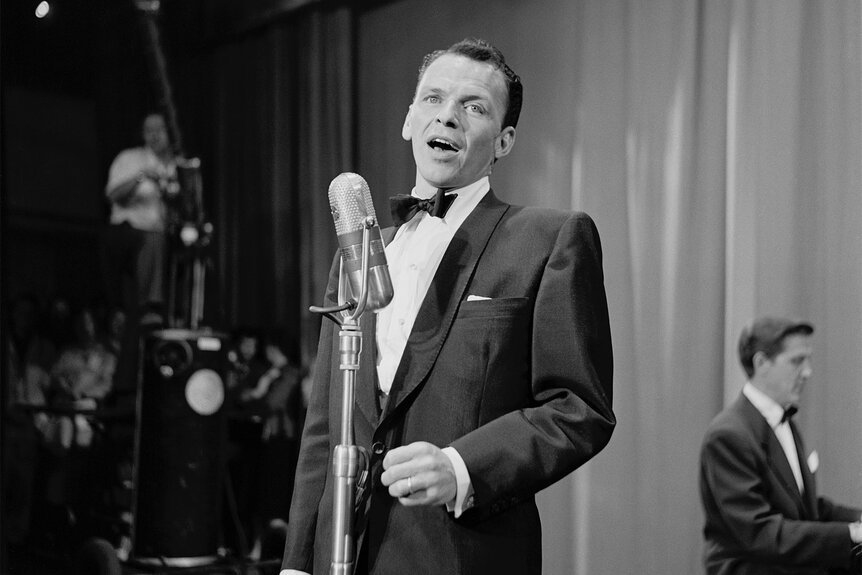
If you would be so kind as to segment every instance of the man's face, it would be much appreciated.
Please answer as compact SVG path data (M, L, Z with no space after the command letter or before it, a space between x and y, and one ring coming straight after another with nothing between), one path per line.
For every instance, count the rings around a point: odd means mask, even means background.
M411 142L417 169L417 187L438 188L454 188L468 185L489 174L494 161L508 154L514 144L515 130L511 126L500 129L508 101L504 75L491 65L454 54L445 54L433 62L426 70L419 83L414 100L408 111L402 130L403 138Z
M152 114L146 118L143 124L143 137L145 145L157 154L162 153L168 149L169 145L169 140L164 119L160 114Z
M784 349L774 357L770 359L763 356L756 362L756 368L757 384L760 389L783 407L787 407L791 405L798 406L802 391L812 374L811 361L812 349L810 336L803 334L788 335L784 340Z

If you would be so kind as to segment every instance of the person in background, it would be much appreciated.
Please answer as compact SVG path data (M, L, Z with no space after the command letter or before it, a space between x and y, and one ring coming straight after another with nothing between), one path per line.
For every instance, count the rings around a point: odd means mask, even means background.
M36 472L40 462L40 447L49 426L49 417L42 411L31 409L46 405L46 391L49 386L49 371L56 355L55 348L51 341L41 333L41 317L39 301L31 294L22 294L11 301L8 316L8 328L5 332L7 383L3 386L6 396L3 401L2 434L2 467L4 475L2 485L2 508L3 538L14 546L24 545L30 536L33 520L35 486L38 482Z
M612 348L599 236L593 220L584 213L516 206L501 201L491 189L492 168L513 150L523 86L498 49L480 40L468 39L425 57L401 133L411 145L416 168L415 188L391 200L396 227L382 231L395 296L386 308L360 317L365 340L355 387L354 442L367 451L370 470L355 503L356 574L539 575L542 571L541 525L534 495L572 472L604 449L617 422L612 410ZM329 573L332 557L334 472L331 458L334 446L340 442L341 380L338 325L324 321L320 335L311 401L304 426L281 574ZM339 264L336 257L322 305L336 306Z
M143 146L121 150L110 166L105 192L110 205L110 218L101 241L102 268L109 313L120 309L126 316L124 335L115 375L114 392L111 398L116 407L133 412L139 368L138 348L142 330L158 328L164 325L166 309L165 280L167 262L166 199L179 193L177 177L177 160L172 149L164 117L160 113L146 115L142 125Z
M74 320L75 340L62 350L51 371L51 388L49 393L51 405L70 407L82 410L95 410L111 391L117 357L102 344L101 332L97 328L95 318L91 309L85 307L78 311ZM58 441L62 447L68 449L73 443L81 447L91 445L93 433L92 423L83 413L73 416L60 418Z
M107 482L109 465L102 456L102 434L104 427L96 412L112 389L116 358L102 343L102 330L97 326L95 313L91 307L83 307L72 314L74 337L61 351L50 372L50 385L46 392L47 405L57 410L48 411L49 422L45 431L44 489L46 513L65 522L65 527L76 527L82 512L93 513L101 487Z
M143 146L126 149L119 153L110 166L105 192L111 206L110 223L103 244L106 279L110 303L115 307L121 307L141 325L159 325L163 320L165 297L164 292L166 256L166 241L165 230L166 218L165 197L178 193L176 157L171 146L164 117L160 113L146 115L142 127Z
M283 346L277 343L282 338L274 337L265 343L264 352L269 363L277 373L270 371L258 382L257 389L264 385L268 386L262 399L266 406L262 432L261 471L259 487L261 494L260 527L271 526L275 523L282 524L288 520L295 475L299 441L302 401L301 381L303 376L294 344L290 342ZM282 545L273 551L281 553ZM271 376L272 382L265 384Z
M126 314L120 308L114 308L108 312L106 323L106 328L103 340L104 347L117 358L119 357L121 352L126 323Z
M50 300L47 307L45 326L45 335L53 344L55 349L59 350L67 346L75 340L75 329L72 305L70 301L65 297L61 295L57 295Z
M288 515L298 439L298 420L300 405L300 370L276 342L279 338L262 336L256 330L242 329L235 335L235 348L228 353L232 368L227 376L230 402L228 468L230 473L238 518L244 537L235 541L237 547L246 546L252 556L258 556L269 527L276 521L283 523Z
M837 504L817 493L816 474L819 464L816 451L808 452L792 416L801 406L802 392L812 376L812 325L806 322L768 316L755 319L741 333L738 345L739 359L748 379L738 398L715 417L707 429L700 453L700 495L706 518L704 530L704 562L707 575L792 575L823 575L852 567L852 545L862 542L862 509Z

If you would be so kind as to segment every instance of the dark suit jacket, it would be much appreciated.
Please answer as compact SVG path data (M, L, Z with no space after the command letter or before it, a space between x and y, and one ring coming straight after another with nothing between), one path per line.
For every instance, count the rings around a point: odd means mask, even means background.
M384 409L380 413L376 396L374 314L363 314L364 350L356 385L355 441L370 452L372 484L356 528L366 549L371 574L539 574L541 570L541 531L534 495L583 464L606 445L616 422L612 410L612 352L599 237L592 220L584 214L507 205L489 191L453 237L419 311ZM316 377L302 442L283 567L328 574L332 524L331 450L339 441L341 375L338 369L337 329L327 321L321 331ZM475 506L456 519L443 507L403 507L379 482L386 450L417 441L454 447L464 459L473 483ZM333 302L337 283L334 266L326 300ZM480 301L466 301L471 294L493 298Z
M775 434L765 419L743 394L718 415L709 426L701 451L700 491L706 518L704 531L706 572L711 575L762 574L824 574L830 567L845 568L850 567L851 545L848 523L860 520L860 510L839 506L817 496L815 478L808 468L803 445L795 425L791 422L803 477L804 496L800 494L787 459Z

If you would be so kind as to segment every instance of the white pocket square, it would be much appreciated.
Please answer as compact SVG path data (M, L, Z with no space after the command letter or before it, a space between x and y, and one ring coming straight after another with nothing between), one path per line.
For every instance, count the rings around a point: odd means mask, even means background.
M483 296L475 295L472 294L467 296L467 301L476 301L489 300L492 298Z
M819 456L816 450L813 450L808 457L807 462L809 470L812 474L816 473L816 472L819 467Z

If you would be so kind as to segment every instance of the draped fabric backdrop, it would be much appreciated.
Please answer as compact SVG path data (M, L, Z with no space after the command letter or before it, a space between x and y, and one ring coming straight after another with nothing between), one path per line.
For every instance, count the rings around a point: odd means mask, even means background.
M347 9L338 9L322 13L312 12L219 47L212 59L216 85L215 185L217 224L223 239L219 250L219 291L226 323L281 329L299 341L304 365L311 365L321 319L308 313L308 305L319 304L336 244L326 191L330 181L338 172L352 170L354 108L352 17Z
M815 372L799 417L809 448L820 452L820 490L848 503L862 504L862 114L862 5L856 0L656 0L402 1L351 9L316 8L285 15L261 32L221 45L214 57L217 91L218 216L224 233L221 284L228 319L291 325L310 356L318 322L304 311L322 292L335 243L325 192L329 181L341 171L357 171L368 179L380 213L389 194L409 191L414 178L409 145L399 138L422 54L473 34L499 45L525 82L525 104L514 152L497 167L491 181L498 194L511 202L586 210L596 219L602 237L616 361L615 407L620 422L608 448L591 463L540 495L545 537L546 574L687 574L700 572L702 514L697 493L698 449L707 422L738 393L744 379L735 357L735 341L746 320L770 312L807 318L816 325Z

